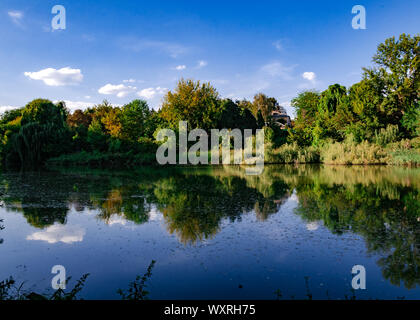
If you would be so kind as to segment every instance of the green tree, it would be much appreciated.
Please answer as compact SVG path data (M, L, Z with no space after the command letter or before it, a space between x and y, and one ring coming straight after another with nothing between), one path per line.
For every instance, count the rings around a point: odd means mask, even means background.
M320 94L315 91L304 91L291 101L291 105L296 111L296 117L294 125L293 130L289 130L290 132L289 140L295 141L300 145L308 145L312 144L313 137L312 132L315 126L317 111L318 113L318 106L320 98Z
M407 112L415 118L415 113L411 113L409 109L418 108L419 104L420 90L420 35L411 36L402 33L397 40L393 37L387 39L377 47L377 51L373 58L374 68L364 68L364 79L368 79L374 82L375 86L381 90L381 97L383 98L379 107L387 115L386 124L400 124L403 117ZM405 126L412 121L405 119L402 126ZM404 128L409 131L409 128Z
M336 113L339 110L348 110L348 100L346 88L338 84L329 85L328 89L321 93L315 122L315 126L313 130L313 145L320 145L325 140L329 138L340 140L344 137L340 133L344 125L341 121L337 124Z
M146 101L142 100L134 100L128 104L127 104L122 107L122 111L120 117L121 124L122 126L121 131L121 135L122 139L125 139L133 142L138 140L141 137L143 137L150 133L149 127L150 123L151 112L148 105Z
M220 119L220 106L219 95L216 89L208 83L202 83L198 81L180 79L174 91L169 91L164 98L160 115L173 129L177 129L179 121L188 121L189 128L200 128L207 130L216 127Z
M108 147L107 143L107 139L105 134L102 129L101 123L96 119L94 119L91 123L88 128L87 137L87 142L89 143L92 150L105 151L106 151L107 147Z
M236 103L229 99L225 99L221 101L221 107L220 105L221 113L219 123L217 128L221 129L223 128L232 129L237 128L242 129L251 129L255 130L257 127L256 119L255 118L249 109L242 108Z
M20 122L21 126L18 133L17 131L10 140L11 145L10 152L19 154L20 164L24 167L30 168L38 166L50 157L58 155L68 151L70 135L66 122L68 112L63 101L55 104L48 100L42 99L36 99L27 104L22 113L22 117Z

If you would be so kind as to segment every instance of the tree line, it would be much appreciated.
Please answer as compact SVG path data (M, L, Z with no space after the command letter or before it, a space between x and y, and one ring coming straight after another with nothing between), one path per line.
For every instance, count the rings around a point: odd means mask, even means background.
M292 100L292 105L296 110L297 115L289 140L295 141L300 145L311 145L318 146L329 140L342 141L349 137L359 143L365 140L372 142L376 141L381 130L396 131L397 139L408 138L413 138L420 135L420 35L412 36L403 34L396 40L394 36L378 46L377 51L373 58L374 67L368 68L363 68L362 80L348 88L338 84L330 85L327 90L320 93L316 91L304 91Z
M146 101L137 99L121 107L112 105L106 100L99 104L85 110L76 110L71 114L63 102L54 103L45 99L35 99L22 108L6 111L0 118L1 155L3 164L7 167L17 167L32 168L43 164L47 159L65 154L83 152L116 153L130 154L155 153L157 143L155 139L157 131L162 128L178 129L178 121L188 121L189 129L200 128L207 130L227 128L254 129L261 128L270 123L270 111L281 108L275 98L269 97L262 93L255 95L253 102L247 100L235 101L220 98L217 91L211 84L198 81L180 79L175 90L167 92L160 110L156 111L150 108Z
M45 99L35 99L22 108L7 111L0 116L0 153L2 164L7 167L19 167L30 168L42 165L48 159L69 154L80 154L83 158L91 154L108 156L124 155L123 159L154 154L158 144L155 139L157 131L162 128L169 128L177 131L179 121L188 121L189 129L253 129L266 128L266 141L275 148L287 143L303 148L308 147L321 148L328 143L350 140L356 143L375 143L383 145L404 139L413 139L420 136L420 36L401 34L398 39L390 38L379 45L373 59L374 67L363 69L362 80L348 88L338 84L331 85L323 92L310 90L299 93L291 102L297 113L291 128L283 129L275 124L271 115L273 110L284 110L274 98L261 93L256 94L252 101L245 99L235 101L221 97L212 84L188 79L181 79L174 90L167 92L158 111L151 109L145 100L134 100L123 106L113 106L106 100L92 107L70 113L64 102L54 103Z

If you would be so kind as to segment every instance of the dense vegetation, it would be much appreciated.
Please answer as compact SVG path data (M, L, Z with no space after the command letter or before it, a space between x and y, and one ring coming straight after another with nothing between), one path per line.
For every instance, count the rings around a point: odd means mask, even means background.
M295 142L301 146L313 146L323 150L320 154L323 161L329 163L397 163L403 163L413 161L418 163L419 158L420 112L420 36L411 36L402 34L397 41L393 36L378 46L377 53L373 56L374 68L363 68L363 79L347 89L339 84L330 85L324 92L308 91L301 93L291 102L297 113L293 129L289 137L289 142Z
M266 162L284 163L297 162L320 162L336 164L420 164L420 37L402 34L399 39L391 38L380 44L373 58L374 67L364 69L362 80L348 88L338 84L331 85L324 92L304 91L291 101L296 111L296 117L291 128L283 130L272 121L271 112L282 108L275 99L260 93L256 94L252 102L247 100L235 101L221 98L215 88L209 83L181 79L174 90L167 93L159 110L151 110L144 100L135 100L121 107L112 106L106 101L85 110L77 110L70 114L63 102L56 103L43 99L37 99L30 102L23 108L5 112L0 118L0 154L2 163L7 167L33 168L42 165L50 158L50 163L126 167L155 163L155 153L158 143L155 139L157 129L166 128L177 130L179 120L188 121L189 129L200 128L205 130L226 128L253 129L266 128Z

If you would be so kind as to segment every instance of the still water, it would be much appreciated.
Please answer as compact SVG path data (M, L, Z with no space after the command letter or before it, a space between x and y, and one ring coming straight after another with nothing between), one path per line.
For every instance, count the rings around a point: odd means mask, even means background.
M247 176L242 167L152 168L130 171L59 170L48 172L0 174L0 218L4 227L0 232L0 281L12 276L28 290L51 294L52 265L63 265L71 279L69 287L85 273L90 273L80 297L87 299L119 299L118 289L126 289L136 276L144 273L152 260L157 260L148 287L151 299L276 299L279 291L282 299L304 299L311 295L315 299L344 299L353 295L351 270L354 265L363 265L366 270L366 290L356 290L356 299L420 299L420 169L388 167L296 166L268 165L260 176Z

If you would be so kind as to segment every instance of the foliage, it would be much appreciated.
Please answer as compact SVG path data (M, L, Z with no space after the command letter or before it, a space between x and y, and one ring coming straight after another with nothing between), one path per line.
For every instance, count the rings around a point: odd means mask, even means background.
M0 231L4 229L4 226L2 225L3 219L0 219ZM3 242L3 240L1 237L0 239L0 244L4 243Z
M273 123L271 115L274 110L283 110L275 98L261 93L255 94L252 102L245 99L241 100L222 99L216 89L210 83L181 79L174 89L165 95L161 108L157 111L151 110L145 100L134 100L123 106L114 106L105 100L101 103L85 110L77 110L70 114L63 102L54 103L44 99L34 99L23 108L5 112L0 118L0 154L3 165L31 169L42 165L53 158L55 163L74 161L78 164L84 163L109 166L126 165L131 166L153 162L151 154L156 150L156 134L160 128L170 128L178 131L179 121L187 121L189 129L201 128L205 130L226 128L253 129L265 128L266 142L274 152L270 161L289 162L316 161L322 147L325 160L332 163L409 163L416 162L416 151L404 150L398 154L391 155L394 150L389 146L405 139L413 139L420 136L420 57L420 36L401 34L398 39L391 37L379 45L373 59L373 67L364 69L361 81L347 88L339 84L332 84L323 92L309 91L300 92L291 102L297 113L292 128L283 131ZM88 157L83 162L82 156Z
M266 125L270 125L272 121L271 116L271 112L275 110L279 109L279 105L275 98L266 96L266 95L262 93L259 93L254 96L253 102L253 106L254 114L258 119L258 112L263 119L265 124Z
M391 124L386 127L386 129L381 128L379 132L375 130L375 133L374 142L379 145L383 147L390 143L397 141L399 130L397 125L391 125Z
M296 116L294 128L290 130L289 142L297 142L301 146L313 145L320 146L331 140L335 142L340 142L351 136L354 141L358 143L365 141L377 143L382 146L402 138L413 138L419 134L420 120L420 107L419 103L420 87L420 35L413 36L401 34L397 41L393 36L378 46L377 51L373 58L374 66L370 68L363 68L363 79L348 89L338 84L331 85L324 91L319 94L313 91L304 91L292 100L292 105L296 110Z
M356 164L385 164L389 161L388 153L382 148L376 144L372 144L367 141L366 140L360 143L356 143L350 139L343 142L335 142L325 145L321 150L321 162L328 164L339 164L343 165Z
M143 100L134 100L128 104L127 104L122 107L120 119L122 128L121 129L121 135L122 139L134 142L138 140L141 137L152 137L154 130L153 126L150 120L151 116L151 111L148 106L147 102Z
M295 124L288 140L292 141L296 141L300 145L311 145L313 141L312 133L313 127L314 129L320 95L318 92L312 91L306 91L301 93L291 101L291 105L295 108L297 116L295 120Z
M287 143L278 148L274 148L269 145L266 146L266 150L265 161L268 163L318 163L320 159L320 155L318 149L314 147L301 147L296 144L298 143L289 144Z
M407 130L408 134L408 136L420 136L420 106L419 102L416 106L412 106L406 111L402 117L401 122L402 126Z
M378 108L385 113L387 123L396 124L401 120L404 113L409 109L415 106L418 106L420 94L420 35L412 36L402 33L397 40L393 37L387 39L377 47L377 53L373 56L374 68L364 68L364 78L373 82L382 92L382 100Z
M103 131L101 123L96 119L94 119L90 124L87 131L87 142L90 146L90 149L93 150L101 151L105 151L108 147L106 134Z
M221 101L219 122L215 128L224 129L222 128L233 129L238 128L242 130L245 129L250 129L255 130L257 127L256 119L255 118L250 110L246 108L242 108L241 106L229 99L225 99Z
M215 88L208 83L195 82L192 80L187 80L181 79L178 83L174 91L170 91L165 95L160 115L170 125L172 129L177 129L179 121L188 121L188 124L191 129L200 128L206 130L216 128L220 117L220 108L219 95Z
M10 126L6 129L3 141L4 146L3 150L9 158L18 159L22 167L29 168L37 167L46 159L66 151L69 145L69 139L68 128L66 122L68 112L65 107L65 103L60 102L54 105L51 101L42 99L37 99L27 104L25 108L21 110L21 115L7 124L13 123L15 127L11 130ZM10 119L12 114L9 113L6 118ZM13 113L14 117L19 114ZM17 118L20 122L16 122Z
M390 164L401 165L416 166L420 166L420 151L413 149L408 149L406 150L399 150L391 153L391 158L389 162Z
M148 299L149 291L146 290L147 286L146 281L150 279L152 275L152 270L154 266L156 261L152 259L152 261L149 266L148 265L147 272L142 276L137 276L135 280L129 284L129 286L128 290L124 292L123 290L119 289L118 292L123 300L146 300Z
M16 281L11 277L7 279L0 282L0 300L34 300L38 301L43 300L77 300L77 296L83 288L86 280L89 274L84 274L77 282L75 286L70 291L66 293L63 289L58 289L51 295L43 294L32 292L27 293L23 291L23 287L24 283L18 286L16 285ZM71 277L68 277L66 283L70 281Z

